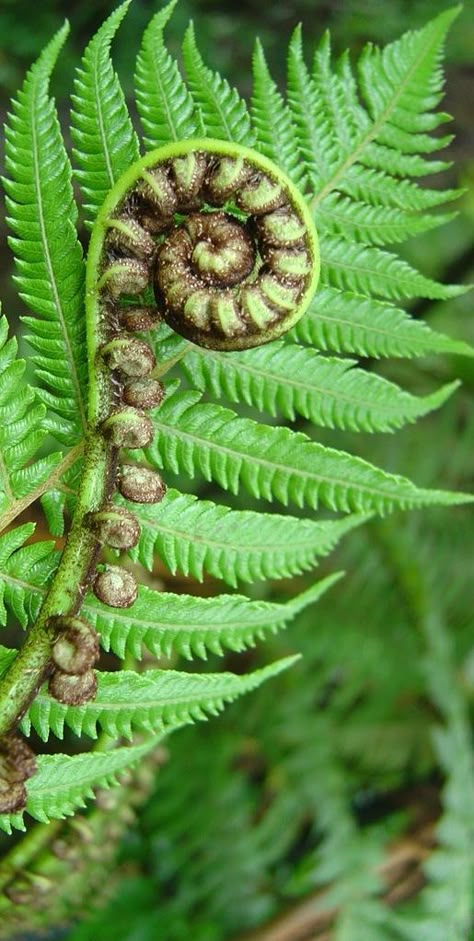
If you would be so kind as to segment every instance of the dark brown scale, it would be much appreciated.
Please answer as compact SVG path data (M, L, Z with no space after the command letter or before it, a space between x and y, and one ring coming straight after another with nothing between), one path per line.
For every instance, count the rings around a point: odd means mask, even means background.
M178 211L182 212L200 208L202 204L202 191L208 167L208 160L207 155L201 152L190 153L182 157L176 157L170 163L175 192L177 197Z
M160 405L164 397L165 391L163 385L159 381L148 378L142 378L129 383L123 387L122 399L125 403L136 408L145 410L152 409Z
M73 706L82 705L94 698L97 692L97 678L94 671L90 670L80 675L70 675L59 670L55 670L49 681L48 688L50 695L60 703Z
M136 306L123 309L118 312L120 323L124 329L130 332L145 332L156 328L163 321L159 313L156 308L151 306L143 307Z

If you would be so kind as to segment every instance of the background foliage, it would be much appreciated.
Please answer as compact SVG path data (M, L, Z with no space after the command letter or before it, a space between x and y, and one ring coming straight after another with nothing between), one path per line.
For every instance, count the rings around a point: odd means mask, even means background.
M431 510L402 521L375 522L349 538L331 559L331 569L346 568L351 574L310 615L302 614L290 631L267 642L264 660L302 651L301 663L213 723L181 732L168 745L169 756L135 828L126 835L121 849L118 887L98 868L114 897L105 913L91 916L65 935L76 941L95 938L221 941L241 935L323 889L314 908L337 913L334 919L315 921L301 938L332 936L336 941L383 941L394 938L469 941L472 924L472 866L468 820L473 819L472 770L469 766L469 709L474 693L471 574L468 566L474 550L470 510ZM207 58L247 92L249 31L261 34L276 74L283 69L281 51L291 25L303 18L309 43L330 24L336 47L356 46L367 39L389 40L445 7L444 2L384 3L384 16L376 15L375 2L317 6L299 1L266 9L250 2L227 10L222 3L181 3L170 28L179 36L190 15L200 20L200 41ZM442 412L391 436L358 436L355 451L394 471L400 467L427 487L440 479L452 489L472 490L473 408L474 375L472 361L446 357L422 360L424 376L445 382L461 377L465 388ZM461 215L437 233L416 237L403 250L430 275L448 281L472 280L470 232L474 215L474 200L469 190L461 200ZM466 64L472 54L474 27L468 4L450 36L447 110L455 114L457 141L450 150L458 165L450 185L468 185L472 172L465 104L474 79ZM4 3L0 17L5 44L0 71L6 92L15 90L23 70L55 29L63 9L59 3L43 3L34 33L20 4ZM413 310L437 329L473 342L472 300L465 296L441 305L422 301ZM381 900L387 875L383 865L394 849L415 844L420 852L407 858L425 859L432 885L412 900L421 884L417 867L402 872L387 901L404 900L394 911ZM67 47L73 60L111 6L81 3L67 9L76 39ZM133 4L125 33L117 37L117 63L126 78L127 32L137 37L152 11L151 4ZM417 392L421 374L408 363L391 361L377 371ZM332 446L347 447L348 435L326 430L317 439ZM301 576L280 588L290 598L308 582ZM67 89L72 65L63 60L57 86ZM443 801L438 849L432 854L433 832ZM237 668L231 656L205 669ZM245 667L259 667L259 655L248 654ZM154 572L166 589L168 576L164 568ZM239 496L235 506L245 510L253 503ZM202 485L201 495L213 499L212 485ZM99 842L100 821L88 821ZM213 594L212 580L205 582L204 593ZM84 839L83 867L88 858Z

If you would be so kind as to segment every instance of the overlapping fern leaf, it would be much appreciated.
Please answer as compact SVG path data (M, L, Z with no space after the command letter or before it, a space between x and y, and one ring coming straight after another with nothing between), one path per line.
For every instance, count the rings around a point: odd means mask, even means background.
M456 11L449 11L381 51L367 47L355 68L347 57L332 65L328 38L316 51L311 69L305 64L299 30L289 44L287 93L278 90L258 42L253 55L253 90L249 103L202 59L192 24L183 38L183 72L166 47L164 31L177 0L157 12L145 32L136 65L136 103L147 149L201 134L246 144L274 160L306 194L321 237L322 281L306 315L284 341L238 354L220 354L191 347L164 327L156 333L157 375L167 374L167 398L153 416L157 437L144 456L151 465L177 474L182 492L172 489L160 506L138 509L143 535L130 560L152 571L156 556L172 571L202 579L209 575L235 588L241 582L282 579L307 571L367 516L435 504L452 505L470 499L462 494L419 486L356 455L313 441L314 426L362 432L392 432L437 408L453 393L456 382L416 396L351 360L324 353L376 357L473 352L469 346L432 331L397 305L414 297L451 298L463 289L432 281L386 247L448 220L452 214L432 211L458 194L419 186L416 179L447 165L428 156L448 140L431 134L446 117L435 112L442 93L441 57L445 35ZM50 531L59 536L75 503L86 419L86 366L83 260L69 160L48 83L67 31L62 29L29 72L7 120L5 182L11 238L38 388L17 393L22 367L13 363L14 345L3 345L0 353L6 366L0 387L1 424L0 471L5 507L29 494L41 496ZM184 673L154 669L100 674L97 700L82 707L63 707L41 692L23 723L46 739L50 731L61 738L66 727L95 737L98 728L111 737L146 733L146 742L73 757L44 756L29 786L28 813L40 821L73 813L99 784L110 783L169 729L210 714L289 664L286 660L247 676ZM155 656L199 657L244 649L282 626L315 601L339 576L329 576L285 601L234 594L216 594L205 598L142 587L132 608L113 611L87 595L83 611L100 632L102 646L122 659L141 658L144 646ZM76 75L71 124L73 170L81 192L84 222L90 226L111 186L139 154L140 146L111 57L111 43L128 9L128 0L111 15L88 45ZM25 629L33 623L58 564L58 550L48 541L25 542L34 535L28 524L7 532L0 541L2 621L10 612ZM340 520L305 518L242 508L244 490L256 499L349 514ZM49 454L30 463L48 429L62 445L63 455ZM219 501L219 488L236 496L238 508ZM23 825L21 814L0 820L3 829ZM203 479L217 485L212 500L205 497ZM198 495L185 491L196 474ZM3 651L0 661L6 667L14 654ZM220 404L219 399L236 404L236 413ZM304 432L288 426L303 419Z

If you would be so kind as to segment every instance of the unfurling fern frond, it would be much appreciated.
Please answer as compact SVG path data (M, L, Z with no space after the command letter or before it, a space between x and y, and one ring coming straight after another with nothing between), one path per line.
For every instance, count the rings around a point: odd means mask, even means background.
M380 52L368 48L355 71L345 56L333 67L327 38L318 49L311 69L305 64L299 30L289 45L287 97L276 88L259 41L253 54L253 86L250 104L201 58L192 23L184 35L182 71L165 44L164 33L176 0L157 12L144 33L135 69L136 106L144 129L144 157L111 56L111 44L130 4L127 0L112 13L87 46L76 74L71 125L75 174L82 194L84 223L92 229L86 265L78 236L72 172L48 85L67 30L60 30L28 74L7 121L6 188L11 237L39 389L18 392L23 366L13 360L17 349L1 333L0 466L5 526L39 497L52 535L67 537L60 547L47 540L30 541L34 527L26 523L0 536L1 622L11 616L29 633L23 648L0 651L0 827L23 827L23 809L40 822L68 815L154 745L158 735L214 712L290 664L291 658L245 675L133 669L145 646L155 657L202 657L243 650L275 632L320 598L340 575L292 588L282 602L273 586L260 586L252 598L239 594L182 595L135 582L140 565L153 572L157 555L169 569L201 580L208 574L235 588L239 583L289 578L308 571L368 515L437 504L454 505L472 499L463 493L423 488L356 455L312 440L313 425L351 431L392 432L441 406L458 385L455 381L415 396L351 360L325 356L326 350L373 357L473 352L468 345L436 333L391 303L408 297L450 298L463 289L431 280L385 247L452 218L431 211L458 194L421 188L414 178L445 166L425 157L447 141L430 134L445 117L433 115L441 90L440 53L453 11ZM23 732L62 736L65 728L95 737L99 728L113 739L145 733L146 740L129 748L106 746L87 755L40 757L38 767L16 729L21 719ZM307 519L246 509L244 489L254 498L351 514L346 519ZM179 474L179 488L197 475L238 497L230 507L199 483L197 495L167 489L157 468ZM103 649L127 660L124 672L94 672L100 642ZM305 423L304 432L266 422L254 412ZM66 447L62 459L46 450L48 430ZM241 411L227 409L215 399L231 400ZM177 372L190 387L177 391Z

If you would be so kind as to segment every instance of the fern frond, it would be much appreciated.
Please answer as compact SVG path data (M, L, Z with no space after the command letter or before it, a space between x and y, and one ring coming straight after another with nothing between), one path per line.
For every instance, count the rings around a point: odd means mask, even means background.
M181 366L192 385L201 390L237 403L242 401L274 416L280 414L293 421L298 414L318 425L361 431L393 431L439 407L457 389L458 383L452 383L432 394L421 398L413 396L375 374L357 368L355 360L324 357L312 350L291 343L275 342L246 351L228 354L217 353L213 351L192 349L182 361Z
M22 723L22 730L29 735L32 726L44 741L48 740L50 732L62 740L65 725L77 735L85 734L95 739L98 735L98 728L113 738L125 737L131 739L135 731L146 731L158 735L166 735L175 729L219 714L225 706L291 666L299 657L290 656L249 674L239 675L227 672L207 674L203 673L184 673L172 670L148 670L141 674L131 671L98 674L98 691L94 700L82 706L66 706L49 697L46 690L40 692Z
M183 44L183 56L187 78L192 97L200 114L203 132L209 137L240 142L248 146L252 146L254 139L246 103L239 95L236 89L231 87L226 79L206 66L203 61L196 43L192 22L186 32Z
M300 595L283 604L250 600L240 595L220 595L207 598L153 591L145 586L140 587L137 601L127 611L107 607L90 595L83 606L83 612L100 633L101 643L105 650L112 649L121 659L129 652L139 660L144 645L156 656L170 656L174 651L190 660L195 656L206 659L209 651L222 656L224 649L241 651L269 633L274 633L306 607L314 602L342 576L340 572L322 580Z
M296 339L325 351L354 353L367 357L417 357L432 353L448 353L474 357L474 348L462 340L456 340L434 331L424 322L411 317L403 310L387 303L330 287L323 287L318 290L305 315L287 336L288 341Z
M145 132L144 143L147 149L153 149L170 142L198 136L199 124L194 112L193 100L183 80L177 63L171 56L164 43L163 31L170 18L178 0L172 0L166 7L158 12L151 20L144 34L136 65L135 86L137 106Z
M45 49L26 77L22 90L14 102L6 127L6 169L9 176L4 180L9 224L15 235L9 241L15 254L21 296L36 316L24 318L31 332L28 339L35 351L36 373L44 391L38 389L38 394L59 420L51 428L63 442L75 443L86 420L85 396L87 387L87 370L83 307L84 264L75 226L77 211L73 198L70 166L62 138L54 102L48 95L49 78L67 34L66 25Z
M253 87L251 107L251 120L256 133L256 147L266 156L280 166L301 189L305 190L305 172L294 145L295 130L289 110L270 73L260 41L257 38L253 58Z
M43 823L73 815L76 809L86 807L86 800L94 798L94 788L108 788L118 783L120 773L133 765L156 746L158 739L152 738L139 745L116 748L109 752L91 752L70 757L65 755L43 755L38 758L38 770L28 782L27 787L28 796L25 811L9 815L0 814L0 829L10 834L13 828L21 830L26 829L23 819L24 812Z
M456 217L456 212L438 213L421 213L411 214L390 206L379 206L350 199L344 195L331 192L319 207L317 215L319 227L327 231L330 236L344 236L352 241L381 246L404 241L409 238L444 224Z
M60 453L54 453L31 462L46 437L45 419L46 409L45 405L36 401L35 389L24 383L25 361L17 358L18 345L15 338L8 339L8 323L5 317L1 315L0 320L0 512L4 511L19 499L44 482L61 458Z
M424 276L395 255L373 246L360 245L340 237L332 237L324 232L321 237L321 282L343 290L367 296L374 295L389 299L412 298L419 296L434 299L444 299L459 295L468 289L462 285L443 285Z
M129 7L130 0L126 0L107 19L89 43L82 59L82 67L78 68L75 80L75 93L72 97L74 106L71 116L71 130L74 146L74 154L78 167L76 174L84 196L86 221L91 225L108 192L122 174L139 156L138 140L133 128L122 89L110 57L111 43Z
M316 522L282 515L232 510L227 507L170 489L160 504L150 507L137 505L135 512L141 524L141 533L138 546L130 552L131 557L149 569L153 569L155 553L161 558L174 575L178 570L201 580L206 572L234 587L241 581L251 582L261 579L279 579L300 573L316 565L318 557L328 555L345 533L364 522L367 517L349 516L341 520Z
M255 497L270 500L276 499L286 505L291 500L300 506L307 505L316 509L320 502L331 509L346 512L375 512L383 514L397 508L405 509L433 504L449 505L472 500L469 496L447 492L421 489L405 478L387 473L361 459L312 442L305 434L295 432L283 427L269 427L248 419L240 418L232 411L216 405L201 403L199 394L191 392L176 392L168 397L153 418L157 435L145 454L151 463L160 468L164 467L176 473L184 471L193 478L198 471L208 480L214 480L225 489L237 494L241 484Z
M24 543L35 532L35 524L28 523L11 530L0 537L0 624L5 625L7 620L6 604L23 627L35 620L44 596L43 586L47 584L57 565L59 554L54 552L54 541L35 542L25 547Z

